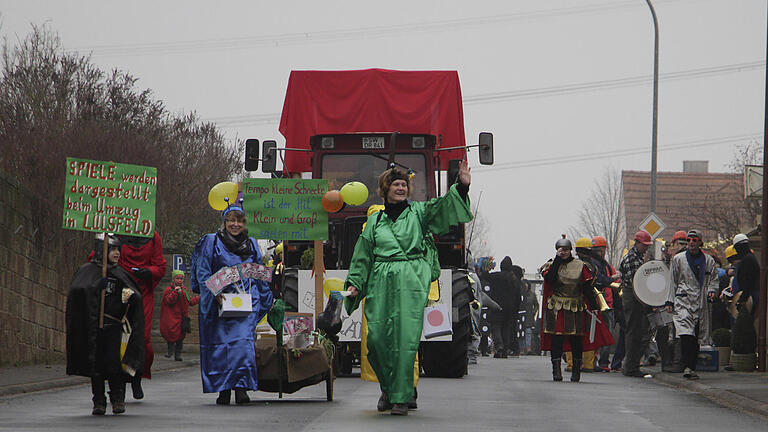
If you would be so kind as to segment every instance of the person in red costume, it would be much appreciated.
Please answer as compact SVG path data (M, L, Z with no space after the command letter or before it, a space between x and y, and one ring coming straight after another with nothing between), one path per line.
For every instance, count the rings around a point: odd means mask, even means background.
M122 246L120 258L118 264L136 279L142 297L145 322L145 361L143 377L151 379L151 366L153 362L154 353L151 341L151 335L154 307L154 292L155 288L166 273L166 261L163 255L162 240L156 231L153 237L149 238L145 237L119 236ZM141 376L137 376L131 383L133 396L136 399L142 399L144 395L141 385Z
M571 241L563 238L555 242L556 256L539 269L544 279L542 309L543 321L541 350L550 351L554 381L562 381L561 364L563 351L571 351L573 358L571 381L576 382L580 381L582 354L583 350L594 350L602 346L613 344L613 339L606 325L600 320L597 302L595 297L594 280L595 269L588 263L573 257ZM594 332L590 331L594 325Z
M180 270L172 270L172 285L165 288L162 298L160 325L160 332L162 336L168 343L168 350L166 358L174 357L176 361L182 361L181 353L183 348L183 342L187 331L183 328L182 323L184 318L188 318L189 312L189 307L199 304L200 296L191 294L189 289L184 286L184 272Z

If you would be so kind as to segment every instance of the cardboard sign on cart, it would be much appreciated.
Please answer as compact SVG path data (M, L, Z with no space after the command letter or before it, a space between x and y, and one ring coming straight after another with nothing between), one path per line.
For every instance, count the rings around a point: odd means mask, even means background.
M219 317L223 317L227 318L232 317L239 317L248 316L252 311L252 299L249 293L236 294L234 293L224 293L222 296L222 302L219 311Z

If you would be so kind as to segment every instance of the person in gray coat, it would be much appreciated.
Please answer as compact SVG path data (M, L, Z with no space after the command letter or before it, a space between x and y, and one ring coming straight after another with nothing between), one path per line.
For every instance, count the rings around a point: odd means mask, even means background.
M665 305L668 312L673 313L673 318L676 334L680 339L682 358L682 362L684 366L683 377L692 380L699 378L695 371L700 344L710 345L710 319L707 301L714 299L719 287L718 273L714 259L709 255L702 252L701 247L703 243L701 231L693 229L687 232L688 248L686 252L675 255L671 261L671 274L672 286Z

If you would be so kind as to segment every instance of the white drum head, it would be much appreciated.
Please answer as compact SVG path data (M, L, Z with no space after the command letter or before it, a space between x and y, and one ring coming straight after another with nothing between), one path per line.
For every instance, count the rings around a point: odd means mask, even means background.
M638 300L647 305L656 307L665 305L670 287L670 272L666 265L663 261L653 260L642 265L637 271L633 279L634 293Z

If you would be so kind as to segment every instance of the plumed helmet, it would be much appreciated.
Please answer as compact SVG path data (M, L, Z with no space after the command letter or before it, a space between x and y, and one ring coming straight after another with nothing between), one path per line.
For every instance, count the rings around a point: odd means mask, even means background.
M116 247L120 247L121 243L119 239L112 233L108 233L108 242L110 250ZM105 233L96 234L94 241L95 246L100 246L96 249L103 249L104 237Z
M593 247L607 247L607 240L602 236L594 236L592 240Z
M99 261L102 259L104 246L104 233L100 233L95 235L94 242L94 256L95 260ZM118 250L121 246L121 241L115 235L110 233L108 236L108 251L117 248Z
M589 248L593 247L592 240L586 237L582 237L576 240L576 248Z
M737 251L735 249L733 245L731 245L727 247L725 251L725 255L726 259L730 259L729 260L737 255Z
M561 248L572 249L572 244L569 239L564 238L560 238L562 239L557 240L555 244L555 249L557 250Z

